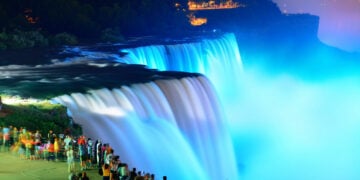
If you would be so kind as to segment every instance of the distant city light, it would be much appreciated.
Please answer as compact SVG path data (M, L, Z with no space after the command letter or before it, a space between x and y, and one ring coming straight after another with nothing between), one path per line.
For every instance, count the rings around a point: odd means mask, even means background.
M207 18L197 18L192 14L191 14L187 17L189 17L189 20L192 26L200 26L207 23Z
M244 5L242 4L236 3L238 2L234 2L231 0L227 0L227 1L223 3L221 2L220 4L216 4L214 0L211 0L207 2L204 1L204 2L197 3L193 1L188 1L188 7L190 11L201 10L205 10L222 9L231 9L240 7L244 7Z
M189 11L208 10L213 10L228 9L232 9L241 7L245 7L245 5L237 2L233 2L232 0L227 0L226 2L222 2L218 4L213 0L211 0L207 2L203 1L204 2L195 2L191 0L189 0L187 6L188 4L188 9ZM189 21L190 22L192 26L199 26L203 25L207 23L207 18L205 17L200 18L196 18L194 14L192 13L188 15ZM180 7L181 5L177 3L175 5L176 7Z
M24 10L24 14L25 18L26 19L28 23L32 24L36 24L38 22L39 18L40 17L33 17L32 13L32 9L28 9L28 8Z

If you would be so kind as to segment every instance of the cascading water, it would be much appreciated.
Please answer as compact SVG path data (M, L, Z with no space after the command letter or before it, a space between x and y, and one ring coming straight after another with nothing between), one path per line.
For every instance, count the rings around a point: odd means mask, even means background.
M359 179L360 157L360 145L359 141L360 117L360 94L359 75L352 70L337 77L334 72L340 67L334 66L331 77L338 78L310 79L306 79L309 75L307 70L305 78L286 73L273 75L261 67L247 68L246 73L242 73L242 63L234 34L227 34L220 38L185 44L146 46L121 51L129 53L118 61L134 64L144 64L154 69L202 73L214 86L215 92L208 88L209 84L199 82L203 77L175 80L161 80L145 84L139 84L112 90L105 89L93 91L88 94L79 94L65 95L55 99L68 107L73 115L75 121L84 126L85 134L110 140L124 160L137 167L156 173L157 177L167 175L172 179L300 179ZM323 68L323 64L316 64L319 60L309 59L314 65ZM215 93L219 96L219 102L215 99ZM335 59L340 64L345 62ZM221 111L225 112L225 119ZM298 66L300 74L302 69Z
M175 71L192 72L204 74L215 86L216 92L220 98L220 102L225 105L226 122L227 126L227 131L231 131L234 121L238 121L238 115L239 110L237 105L240 100L241 83L243 67L236 38L234 34L226 34L216 39L205 39L198 42L170 45L156 45L123 50L121 51L128 54L123 59L124 62L132 64L142 64L154 69ZM240 170L240 162L237 162L236 167L239 172ZM235 158L240 161L241 156ZM238 151L239 149L234 150Z
M226 80L230 77L234 79L240 79L243 69L239 49L236 38L234 34L226 34L216 39L206 39L199 42L181 44L171 45L159 45L140 47L132 49L122 50L128 54L123 58L124 62L132 64L142 64L154 69L172 71L177 71L199 73L203 74L211 80L222 99L231 96L235 97L238 92L238 83Z
M143 84L135 84L111 90L103 89L91 91L87 94L76 93L55 98L54 100L68 107L75 121L82 125L85 134L91 137L99 138L108 143L115 149L115 153L120 155L120 159L131 166L135 166L140 170L150 171L158 176L165 175L170 179L230 179L237 176L236 162L230 137L223 119L216 95L210 82L203 76L170 80L159 80Z
M75 122L82 125L84 134L90 137L99 138L109 143L115 149L115 153L120 155L122 160L137 168L152 172L160 176L165 174L171 179L232 179L238 176L237 164L231 139L222 110L217 99L218 94L223 97L227 94L236 94L236 84L224 80L229 77L237 78L242 70L240 56L235 36L229 33L221 38L186 44L150 46L124 50L129 54L120 60L130 64L142 64L154 69L204 73L207 78L201 77L185 78L178 80L161 80L144 84L136 84L111 90L105 89L91 91L87 94L76 93L53 98L58 102L67 106ZM216 92L212 87L211 83L216 84Z

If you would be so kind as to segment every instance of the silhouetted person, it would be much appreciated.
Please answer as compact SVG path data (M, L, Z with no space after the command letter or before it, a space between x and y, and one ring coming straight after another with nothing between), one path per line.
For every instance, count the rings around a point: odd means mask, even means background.
M163 176L163 180L167 180L167 176Z
M141 175L141 171L138 171L137 176L136 174L135 180L145 180L144 176Z
M136 171L136 167L135 169L134 167L130 173L130 178L128 179L133 180L134 180L137 175Z
M2 104L3 106L2 100L0 95L0 112L2 109Z
M82 173L81 180L89 180L89 178L84 170Z

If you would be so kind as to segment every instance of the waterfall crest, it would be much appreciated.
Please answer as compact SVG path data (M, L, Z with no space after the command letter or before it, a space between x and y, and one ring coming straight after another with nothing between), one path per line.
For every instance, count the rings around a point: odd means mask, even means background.
M227 80L230 77L234 79L240 79L241 74L243 71L243 67L240 54L239 49L235 35L229 33L215 39L205 39L198 42L170 45L157 45L141 47L123 50L127 55L123 59L124 62L132 64L141 64L153 69L172 71L178 71L204 74L214 85L221 98L237 94L238 84Z

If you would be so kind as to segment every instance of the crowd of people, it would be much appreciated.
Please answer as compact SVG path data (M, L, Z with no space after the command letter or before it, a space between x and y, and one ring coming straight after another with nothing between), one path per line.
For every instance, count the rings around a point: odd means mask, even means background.
M30 131L23 127L20 128L9 126L0 127L0 136L4 138L0 141L1 149L2 151L15 152L21 159L30 160L65 161L67 162L69 177L70 180L89 180L86 171L92 169L92 170L96 169L103 180L155 180L155 175L147 172L137 170L134 166L131 171L130 171L127 163L121 161L120 156L115 154L114 150L108 143L104 143L99 139L94 141L90 138L87 138L83 135L78 137L74 137L69 134L55 134L51 129L44 137L39 130L34 132ZM76 163L78 162L80 168L76 168ZM165 175L162 179L166 179Z

